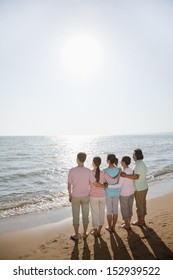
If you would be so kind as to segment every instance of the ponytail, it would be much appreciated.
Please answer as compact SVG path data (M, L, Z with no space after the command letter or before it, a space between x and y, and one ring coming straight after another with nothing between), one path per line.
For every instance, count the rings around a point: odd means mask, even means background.
M117 167L118 163L118 158L116 158L115 154L108 154L107 159L108 160L109 160L111 164L115 164Z
M97 167L95 175L96 181L97 182L99 182L100 178L100 169L98 165Z
M99 167L101 163L101 158L99 157L94 157L93 160L94 164L97 166L95 175L96 181L97 182L99 182L100 178L100 168Z

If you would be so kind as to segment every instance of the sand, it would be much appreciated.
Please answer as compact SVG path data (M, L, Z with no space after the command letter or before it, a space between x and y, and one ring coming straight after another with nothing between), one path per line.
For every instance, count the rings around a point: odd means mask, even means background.
M63 222L57 223L47 224L37 227L4 233L0 233L0 260L43 260L107 260L109 259L126 260L130 259L141 260L173 260L173 193L156 198L150 199L148 202L148 213L146 221L146 226L142 227L132 226L132 230L128 231L121 228L122 219L120 214L116 228L116 232L111 234L103 228L101 237L95 238L91 235L89 235L86 241L81 237L77 243L70 239L70 235L74 232L71 223L71 219L64 220ZM88 229L91 230L91 224Z

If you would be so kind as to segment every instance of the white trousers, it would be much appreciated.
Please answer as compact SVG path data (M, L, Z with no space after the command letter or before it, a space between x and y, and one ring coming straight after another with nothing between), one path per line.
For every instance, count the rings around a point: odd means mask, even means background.
M92 216L92 224L93 228L97 228L102 225L104 225L105 215L105 197L90 197L91 214Z

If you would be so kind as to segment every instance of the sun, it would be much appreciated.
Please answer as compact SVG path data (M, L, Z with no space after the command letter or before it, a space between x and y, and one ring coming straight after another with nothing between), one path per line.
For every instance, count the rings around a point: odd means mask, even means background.
M63 47L62 54L63 64L67 72L75 78L84 79L94 76L99 71L102 66L103 62L103 48L101 44L96 39L86 35L74 35L76 36L69 37L65 43Z

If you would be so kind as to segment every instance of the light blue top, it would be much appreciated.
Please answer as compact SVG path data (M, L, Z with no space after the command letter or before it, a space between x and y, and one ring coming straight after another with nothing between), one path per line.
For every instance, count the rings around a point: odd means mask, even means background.
M112 178L117 177L119 173L119 168L116 167L112 168L109 167L105 169L104 168L104 172ZM106 193L106 197L108 197L119 196L120 194L120 188L105 188ZM107 180L105 181L110 185L114 185L114 183L110 182Z

